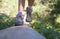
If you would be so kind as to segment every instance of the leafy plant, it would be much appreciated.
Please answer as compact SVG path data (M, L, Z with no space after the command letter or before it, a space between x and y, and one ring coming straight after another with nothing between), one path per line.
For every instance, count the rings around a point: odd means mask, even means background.
M4 14L0 14L0 29L4 29L9 27L14 26L15 22L15 19Z

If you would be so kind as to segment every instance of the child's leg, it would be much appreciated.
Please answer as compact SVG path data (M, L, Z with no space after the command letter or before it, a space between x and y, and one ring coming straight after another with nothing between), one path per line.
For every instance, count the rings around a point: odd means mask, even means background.
M32 6L34 2L34 0L28 0L28 4L27 11L27 16L26 20L27 22L31 22L31 16L32 10Z
M34 1L35 0L28 0L28 5L31 6L33 5Z
M18 3L18 11L23 11L24 9L25 4L25 0L19 0Z
M23 10L24 10L25 0L18 0L18 12L17 16L22 16Z
M31 16L32 11L32 7L34 3L34 0L28 0L28 8L27 6L28 10L27 10L29 15ZM29 12L30 12L30 13L29 14Z
M18 13L16 17L17 18L16 21L15 25L19 25L23 24L23 14L22 14L24 9L25 1L26 0L18 0Z

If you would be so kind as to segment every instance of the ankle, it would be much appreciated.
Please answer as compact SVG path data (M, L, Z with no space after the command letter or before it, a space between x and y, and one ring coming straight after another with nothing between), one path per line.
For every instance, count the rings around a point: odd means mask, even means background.
M28 6L26 10L30 12L32 12L32 6Z
M22 17L22 11L18 11L17 17Z

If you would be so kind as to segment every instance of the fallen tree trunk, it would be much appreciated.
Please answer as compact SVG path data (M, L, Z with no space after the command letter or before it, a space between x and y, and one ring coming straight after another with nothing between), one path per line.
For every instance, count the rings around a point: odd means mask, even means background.
M5 29L4 30L0 30L0 39L45 39L45 37L44 37L40 34L36 32L36 31L31 28L26 26L26 25L22 26L16 26Z

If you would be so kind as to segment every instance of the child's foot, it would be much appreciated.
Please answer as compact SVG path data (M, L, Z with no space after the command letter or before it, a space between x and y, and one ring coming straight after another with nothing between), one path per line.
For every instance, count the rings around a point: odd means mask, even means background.
M15 24L16 26L24 24L23 23L23 17L22 12L18 12L17 16L16 17L16 23Z
M31 22L32 21L31 16L32 11L32 7L28 6L26 10L27 10L27 13L26 22Z

